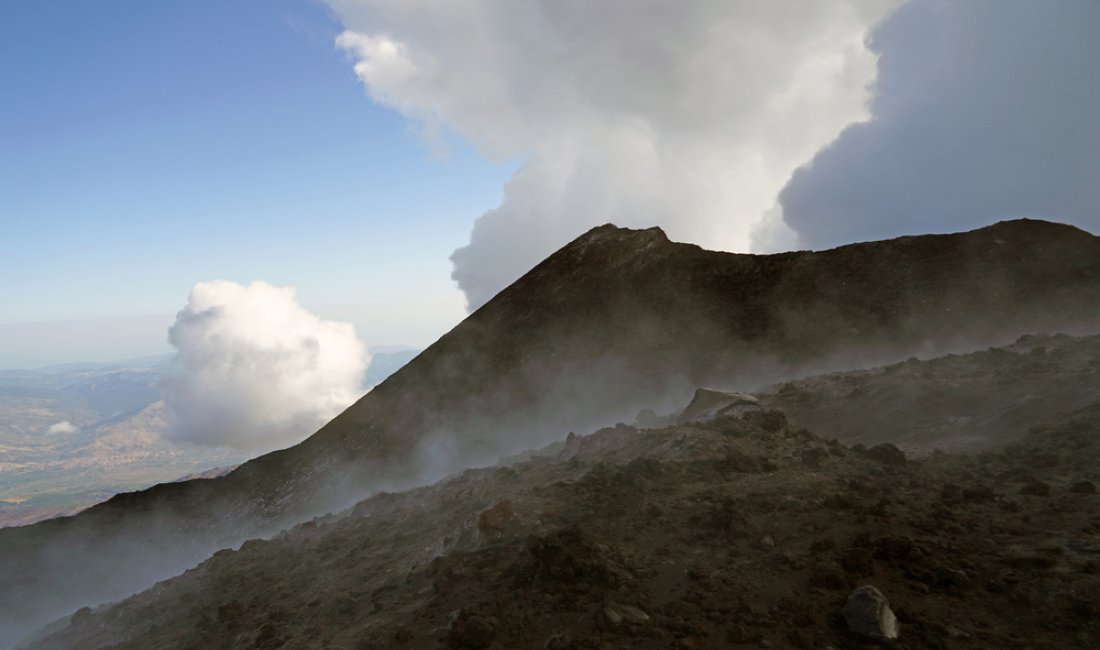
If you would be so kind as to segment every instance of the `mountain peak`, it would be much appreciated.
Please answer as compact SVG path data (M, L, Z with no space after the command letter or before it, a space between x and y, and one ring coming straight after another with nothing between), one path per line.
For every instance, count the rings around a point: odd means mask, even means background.
M570 245L589 245L593 243L600 243L649 240L656 241L668 242L669 240L665 232L658 226L640 229L621 227L611 223L606 223L589 230L575 239Z
M1090 238L1095 237L1087 232L1072 225L1033 218L1019 218L1008 220L1003 220L978 230L993 234L1017 237L1030 237L1038 235L1052 237L1083 237Z
M572 263L597 263L614 266L618 266L633 260L640 260L672 244L664 231L658 227L642 229L634 229L619 227L609 223L591 229L565 246L547 260L568 259Z

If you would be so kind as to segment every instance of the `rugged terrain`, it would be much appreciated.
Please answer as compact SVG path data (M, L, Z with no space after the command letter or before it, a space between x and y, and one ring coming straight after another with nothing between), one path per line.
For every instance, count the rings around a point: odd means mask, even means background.
M0 628L9 639L76 607L121 597L194 565L218 548L234 546L247 537L266 536L319 513L345 508L375 490L409 486L559 438L564 430L590 430L607 422L630 419L643 406L662 412L685 403L696 385L753 386L823 371L1010 342L1024 332L1091 331L1100 323L1100 238L1061 224L1020 220L962 234L914 237L847 246L829 251L760 256L719 253L668 241L660 230L631 231L605 226L591 231L548 258L301 445L248 462L226 477L162 486L114 499L73 517L0 532Z
M922 362L915 358L884 367L836 373L776 384L756 391L765 404L782 410L794 423L825 436L871 445L889 441L911 453L926 454L935 449L976 451L1004 445L1022 438L1030 429L1050 424L1066 413L1078 411L1100 400L1100 336L1026 335L1009 345L961 355L951 354Z
M888 597L900 623L899 648L1090 648L1100 644L1100 399L1005 444L974 454L935 453L914 461L891 444L849 446L791 426L781 412L758 410L648 430L622 424L555 444L525 458L466 472L428 487L374 496L337 515L317 518L267 540L246 541L238 550L222 550L199 566L120 603L79 611L56 624L33 648L595 648L874 647L871 639L851 634L840 612L852 588L873 583ZM988 355L967 355L953 360L984 372ZM937 363L913 363L935 376Z

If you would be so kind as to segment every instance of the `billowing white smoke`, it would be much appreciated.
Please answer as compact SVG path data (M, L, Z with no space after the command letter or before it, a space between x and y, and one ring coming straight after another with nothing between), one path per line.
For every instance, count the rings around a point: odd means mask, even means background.
M62 434L71 434L78 431L78 427L66 420L65 420L52 424L47 428L46 433L51 435Z
M453 254L453 274L474 309L550 252L592 226L610 221L625 226L663 226L671 237L725 250L747 250L753 240L785 236L774 201L791 172L837 135L845 125L865 117L866 86L874 77L875 57L864 45L865 34L894 4L877 0L691 0L605 0L598 2L550 0L489 0L454 2L442 0L327 0L347 27L337 44L355 58L355 70L372 97L422 124L427 134L453 129L492 158L523 157L524 163L506 188L502 204L478 218L468 245Z
M784 217L805 245L819 249L856 240L981 227L1000 219L1023 216L1051 218L1098 231L1100 227L1100 78L1096 69L1100 56L1100 3L1095 0L1061 0L1051 3L1028 0L911 0L875 30L869 44L880 55L871 120L851 127L794 177L780 195Z
M161 385L165 401L172 414L168 437L181 441L267 452L302 440L358 398L369 357L351 324L321 319L298 305L294 288L273 286L261 281L245 285L220 280L195 284L169 333L169 342L178 350L178 371Z

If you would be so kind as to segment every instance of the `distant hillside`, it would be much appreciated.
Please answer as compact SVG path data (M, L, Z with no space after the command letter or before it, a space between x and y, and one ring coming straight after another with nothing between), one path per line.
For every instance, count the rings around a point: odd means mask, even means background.
M590 231L548 258L302 444L249 462L224 478L158 486L142 493L120 496L74 517L0 532L0 627L13 633L81 605L121 596L185 569L216 549L273 532L317 513L343 508L374 490L424 482L473 463L484 462L617 419L628 421L642 405L658 409L685 402L696 385L754 386L816 372L1004 343L1030 332L1094 330L1100 323L1100 239L1078 228L1023 219L961 234L901 238L822 251L760 256L719 253L669 241L659 229L634 231L605 226Z
M167 356L133 362L70 364L39 369L0 371L0 527L24 525L55 516L71 514L120 492L143 489L153 484L217 466L240 462L245 457L235 452L171 445L160 436L167 422L157 385L167 367Z
M221 476L226 466L235 466L249 457L236 450L174 445L161 436L168 423L158 384L170 367L171 358L167 356L129 362L68 364L32 370L0 370L0 527L25 525L55 516L72 514L121 492L130 492L183 477ZM374 353L365 380L367 387L379 383L418 354L416 350L388 350Z

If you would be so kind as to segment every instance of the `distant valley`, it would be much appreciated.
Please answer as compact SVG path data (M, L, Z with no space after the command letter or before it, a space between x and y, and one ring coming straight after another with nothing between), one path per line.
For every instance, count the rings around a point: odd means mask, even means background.
M232 449L177 445L162 438L168 418L157 384L171 368L171 358L166 356L117 363L69 364L31 370L0 370L0 527L24 525L56 516L72 514L121 492L140 490L161 482L220 475L249 458L248 453ZM385 379L418 353L414 350L389 350L375 353L367 374L364 389Z

